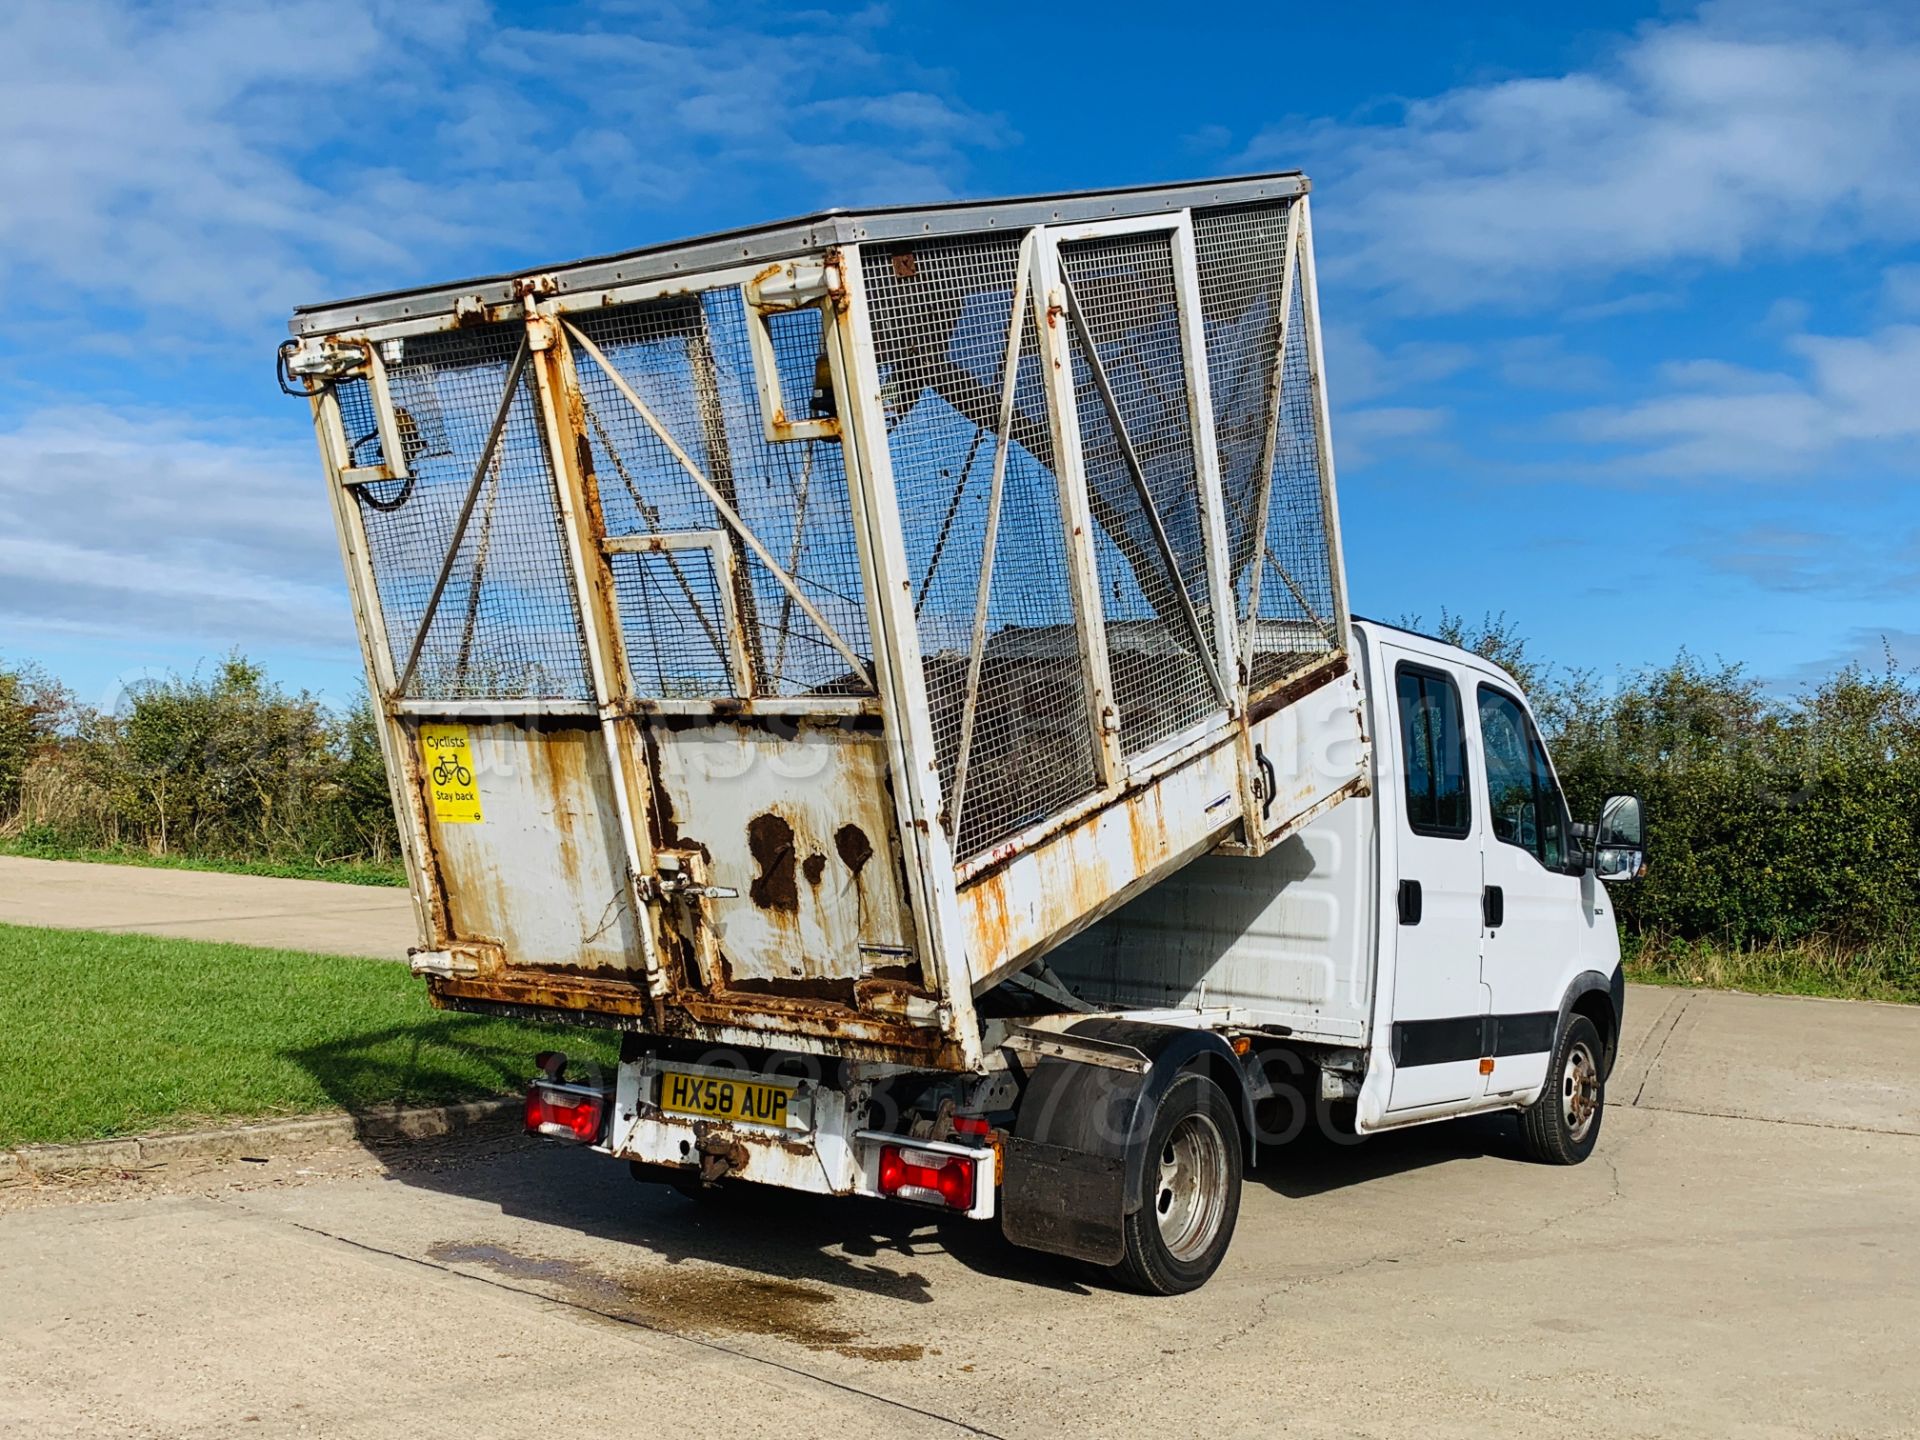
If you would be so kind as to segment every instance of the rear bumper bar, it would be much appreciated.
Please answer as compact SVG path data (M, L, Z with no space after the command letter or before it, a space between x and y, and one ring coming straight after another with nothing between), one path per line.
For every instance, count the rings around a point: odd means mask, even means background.
M975 1183L972 1204L965 1209L942 1207L941 1213L985 1220L996 1214L996 1155L991 1146L923 1140L866 1126L869 1093L860 1084L844 1090L802 1083L790 1108L793 1123L780 1127L701 1118L664 1111L659 1104L660 1066L650 1057L620 1064L611 1119L600 1150L617 1158L702 1173L711 1179L736 1179L816 1194L885 1198L879 1182L882 1147L895 1146L974 1160ZM747 1079L737 1071L719 1073ZM675 1070L701 1069L677 1064Z

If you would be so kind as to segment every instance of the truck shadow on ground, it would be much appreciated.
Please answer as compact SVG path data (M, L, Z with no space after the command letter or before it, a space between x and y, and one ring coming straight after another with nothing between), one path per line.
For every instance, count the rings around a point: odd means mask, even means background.
M819 1285L906 1303L931 1303L931 1281L913 1262L936 1253L988 1277L1075 1295L1111 1287L1104 1275L1089 1266L1012 1247L994 1224L939 1217L905 1205L817 1196L734 1181L691 1198L661 1184L633 1181L625 1165L599 1154L527 1139L513 1119L433 1142L395 1142L384 1137L367 1097L446 1095L466 1087L510 1094L525 1082L525 1042L492 1044L483 1021L451 1038L442 1022L432 1037L396 1029L351 1037L291 1054L347 1112L366 1121L361 1139L383 1160L391 1181L480 1202L506 1216L640 1251L673 1267L691 1259L750 1273L776 1289L759 1298L769 1312L794 1299L776 1287ZM1355 1141L1309 1129L1282 1144L1263 1145L1246 1183L1301 1201L1423 1168L1490 1157L1522 1159L1511 1116L1483 1116ZM555 1282L576 1262L504 1252L486 1236L446 1237L450 1255L495 1271Z

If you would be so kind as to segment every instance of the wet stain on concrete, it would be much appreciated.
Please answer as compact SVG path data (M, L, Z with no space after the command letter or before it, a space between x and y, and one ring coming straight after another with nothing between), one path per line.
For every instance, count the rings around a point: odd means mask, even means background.
M883 1362L918 1361L926 1353L920 1344L864 1344L859 1330L834 1322L835 1295L829 1290L793 1281L715 1268L689 1266L612 1273L584 1261L521 1253L495 1243L444 1241L428 1248L427 1257L442 1264L479 1266L505 1278L554 1289L558 1297L589 1310L673 1332L758 1335L784 1339L816 1351L830 1351L853 1359Z

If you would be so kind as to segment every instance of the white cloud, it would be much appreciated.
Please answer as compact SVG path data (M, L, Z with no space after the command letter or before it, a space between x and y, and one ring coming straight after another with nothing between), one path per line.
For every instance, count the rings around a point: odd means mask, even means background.
M512 255L558 260L641 237L612 229L643 209L683 203L721 173L751 220L755 198L809 176L819 199L868 198L870 185L898 185L915 199L952 191L969 148L1006 142L1005 126L938 93L910 63L877 50L872 14L690 5L647 14L642 23L612 7L576 12L576 28L500 28L480 0L332 0L318 7L249 0L153 8L123 0L69 0L69 4L0 6L0 45L10 76L0 91L0 189L17 200L0 209L0 284L41 304L109 302L227 321L278 320L292 304L501 262Z
M1355 288L1381 291L1412 308L1447 311L1490 302L1534 307L1555 287L1685 261L1719 263L1839 249L1864 237L1911 237L1920 232L1920 40L1911 21L1815 7L1796 20L1792 11L1712 4L1692 20L1646 26L1593 70L1467 87L1406 104L1390 121L1272 130L1254 139L1247 158L1255 163L1306 158L1326 199L1323 273Z
M1339 465L1353 473L1377 463L1385 453L1421 442L1431 442L1445 430L1451 419L1451 412L1443 407L1378 406L1369 408L1342 411L1334 420Z
M157 412L129 414L83 407L41 413L17 428L0 431L0 509L12 522L0 540L0 624L29 635L36 629L163 635L211 647L286 644L350 654L353 633L317 463L302 445L271 443L246 422L191 423Z
M1669 391L1632 405L1589 408L1564 418L1578 439L1623 448L1633 468L1654 474L1720 476L1800 474L1816 468L1849 446L1908 447L1920 439L1920 405L1915 405L1915 377L1920 375L1920 326L1902 324L1859 336L1795 336L1786 343L1803 362L1803 375L1755 370L1714 359L1668 364L1659 373Z

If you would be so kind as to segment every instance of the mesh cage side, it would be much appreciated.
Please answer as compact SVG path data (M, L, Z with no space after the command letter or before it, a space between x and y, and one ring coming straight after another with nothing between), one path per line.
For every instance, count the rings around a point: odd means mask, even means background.
M614 583L616 608L635 691L648 697L677 699L735 695L737 689L727 648L723 601L712 553L699 548L652 552L617 552L608 557Z
M973 620L981 574L1001 390L1021 236L995 236L972 240L864 249L863 271L882 389L940 776L949 798L955 778ZM980 683L956 853L964 859L1094 791L1097 774L1069 575L1062 513L1035 322L1029 312L1019 357Z
M1300 270L1298 266L1289 303L1288 344L1283 360L1279 423L1260 582L1259 612L1254 625L1249 684L1254 688L1282 678L1336 648L1339 638L1332 575L1332 544L1325 525L1317 407L1315 403Z
M407 695L431 699L593 698L579 613L561 528L555 483L530 371L523 374L424 643ZM508 368L526 332L519 325L492 325L406 339L402 361L387 372L398 432L408 454L411 479L354 486L395 669L404 667L504 390ZM350 442L375 429L370 402L343 387L339 397ZM379 448L376 439L359 449L362 464Z
M1181 609L1174 579L1169 577L1087 358L1075 336L1073 343L1075 399L1092 516L1113 688L1123 747L1130 755L1168 738L1221 707L1200 655L1212 652L1212 614L1206 568L1206 541L1170 241L1164 233L1062 244L1059 259L1074 289L1175 557L1177 576L1200 619L1198 644Z
M368 381L361 377L347 377L333 387L347 446L347 464L357 467L375 467L385 464L385 453Z
M1229 564L1240 619L1246 618L1258 541L1259 508L1267 478L1261 464L1274 394L1274 365L1284 309L1284 263L1292 206L1286 202L1197 212L1193 220L1198 286L1205 333L1216 445L1221 474Z
M872 663L864 591L841 446L831 438L772 442L763 433L743 294L735 286L620 307L571 316L767 549L854 652ZM592 357L577 348L574 358L595 485L609 536L728 529L710 500ZM869 688L766 566L730 531L737 610L753 669L753 693L763 695L860 694ZM690 698L651 657L664 644L672 663L690 662L694 668L670 674L707 676L711 696L731 695L735 688L711 662L714 635L725 635L717 589L700 590L684 550L676 553L681 574L664 565L665 591L649 598L627 590L641 583L642 570L617 567L623 638L637 689L654 698ZM822 332L817 311L776 328L810 398ZM675 623L670 643L654 633L657 605L686 607L692 624ZM795 349L802 330L811 334L802 360ZM811 398L794 402L804 417ZM785 385L789 355L781 354Z

